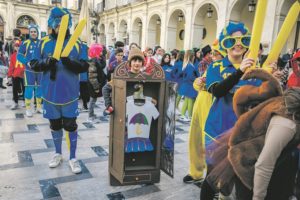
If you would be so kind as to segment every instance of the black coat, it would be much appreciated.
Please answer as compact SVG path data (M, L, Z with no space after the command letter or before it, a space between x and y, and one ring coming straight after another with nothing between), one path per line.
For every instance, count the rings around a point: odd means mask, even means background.
M107 77L105 73L104 74L104 69L106 65L106 63L104 59L100 58L101 59L96 59L94 58L89 61L88 77L89 77L88 83L89 93L92 98L102 97L102 89L104 85L105 85L107 81Z

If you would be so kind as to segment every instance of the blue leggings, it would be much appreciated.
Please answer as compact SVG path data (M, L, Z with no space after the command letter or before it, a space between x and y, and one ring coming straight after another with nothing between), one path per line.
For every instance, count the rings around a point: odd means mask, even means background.
M33 95L33 92L35 88L35 97L37 98L41 98L42 94L42 91L40 86L26 86L25 89L25 99L32 99Z

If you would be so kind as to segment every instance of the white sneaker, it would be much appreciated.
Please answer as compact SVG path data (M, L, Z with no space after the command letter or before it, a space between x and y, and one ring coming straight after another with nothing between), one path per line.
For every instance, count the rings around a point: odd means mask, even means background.
M80 112L88 112L89 111L88 108L80 108L80 110L79 108Z
M69 166L71 167L71 171L76 174L81 173L82 170L78 160L74 158L70 160L69 161Z
M190 121L189 118L183 115L182 115L178 118L182 121L185 122L189 122Z
M21 103L21 107L25 108L25 102L23 101L21 101L20 105Z
M17 103L14 103L10 108L11 110L15 110L19 108L17 107L19 107Z
M63 159L62 155L57 153L56 153L49 162L49 164L48 162L50 168L54 168L58 166L62 163Z
M180 116L181 114L181 112L177 109L176 108L175 113L176 115Z
M87 122L92 124L96 124L101 122L101 120L94 117L89 117L87 121Z
M27 110L26 111L26 116L28 117L32 117L33 115L32 111L29 109Z
M43 113L43 109L41 108L37 108L36 111L36 113L42 114Z

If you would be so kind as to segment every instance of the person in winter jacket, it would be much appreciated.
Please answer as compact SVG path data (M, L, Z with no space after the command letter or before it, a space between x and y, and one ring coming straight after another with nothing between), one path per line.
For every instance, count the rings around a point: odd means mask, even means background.
M144 67L143 68L143 72L147 74L151 74L154 68L154 65L156 62L152 56L153 52L152 48L148 47L146 47L144 51L145 61Z
M175 68L171 65L170 61L171 63L171 55L167 53L162 57L162 61L161 66L163 69L165 73L165 77L166 81L174 81L174 73L173 75L172 70Z
M192 50L187 50L184 57L182 69L182 82L178 90L179 95L183 96L185 97L183 105L181 111L181 115L180 120L185 121L190 121L192 114L194 102L197 95L197 92L194 90L193 85L194 80L198 77L199 77L199 73L197 69L195 68L193 64L194 54ZM187 109L188 111L188 117L185 116Z
M91 97L89 104L89 115L88 122L93 123L98 123L100 122L94 112L95 103L96 103L98 97L102 97L102 89L105 84L106 84L107 78L104 72L104 69L106 65L106 62L102 55L103 48L102 45L98 44L92 44L89 49L89 53L88 54L90 59L88 63L89 63L88 76L88 81L89 93ZM116 55L118 58L118 53Z
M201 77L204 73L205 73L208 66L212 61L212 57L211 53L212 49L211 49L210 45L205 45L207 46L203 47L201 51L202 51L202 55L203 55L202 59L197 66L195 64L195 66L198 70Z
M119 48L117 48L114 53L115 53L115 57L114 61L113 61L110 63L109 64L107 72L108 70L108 78L109 82L111 79L111 75L114 71L117 66L123 62L124 53L123 49Z
M291 66L293 70L293 71L288 80L287 86L290 88L293 87L300 87L300 50L298 51L297 51L290 61L289 60Z
M6 71L4 75L4 77L0 77L0 88L5 89L7 88L3 85L3 78L5 78L7 72L7 68L6 67L7 67L7 63L5 58L3 54L3 50L0 50L0 66L1 64L4 68L5 67L5 71Z
M213 95L214 99L207 118L205 126L205 130L206 136L205 140L206 146L214 141L220 134L233 127L237 119L237 117L234 112L232 103L233 97L238 88L244 85L260 86L261 81L256 79L242 80L241 77L247 69L255 64L256 60L245 57L244 56L250 44L250 33L247 28L243 23L238 23L230 22L222 31L219 37L219 42L221 49L227 52L227 56L221 60L210 64L207 70L206 86L208 91ZM206 159L207 165L207 173L209 174L211 170L211 165L210 160ZM207 195L207 193L201 192L201 199L210 199ZM205 188L208 184L204 182L203 184Z
M177 55L176 62L175 60L174 68L172 72L174 79L175 77L174 81L178 84L177 88L179 89L182 82L183 76L182 71L184 55L185 55L185 51L180 51ZM179 105L180 101L182 97L178 92L176 99L176 112L177 116L179 114L180 116L180 112L178 111L179 107Z
M11 54L10 59L10 65L8 73L8 77L12 77L13 89L13 99L14 103L11 107L10 109L13 110L17 109L19 107L18 103L19 95L17 94L22 93L23 96L24 94L24 84L23 80L25 67L21 62L17 60L17 53L21 44L21 42L20 40L16 40L14 43L14 52Z

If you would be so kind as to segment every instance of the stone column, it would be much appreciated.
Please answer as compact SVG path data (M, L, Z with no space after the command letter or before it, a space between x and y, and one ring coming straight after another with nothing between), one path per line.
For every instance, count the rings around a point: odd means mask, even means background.
M185 12L186 10L185 17L185 30L184 45L184 49L191 49L192 47L192 42L193 42L192 38L192 34L193 26L192 28L193 20L193 6L192 2L188 2L190 3L186 3Z
M167 48L167 33L168 35L167 31L168 25L167 17L169 10L168 12L168 7L166 3L164 4L166 5L162 5L162 10L164 10L164 12L162 12L161 25L161 31L160 46L165 49Z
M278 33L279 29L280 16L276 16L276 7L278 3L278 2L269 1L268 4L266 14L266 18L265 18L263 30L261 40L262 44L267 44L268 46L268 48L264 48L264 54L267 54L269 51L272 44L276 38Z
M7 4L7 8L6 12L7 14L7 18L6 18L7 20L5 26L5 33L6 31L5 37L12 36L13 36L13 30L16 26L16 20L18 19L15 19L16 16L8 13L14 13L14 6L12 2L10 1L8 1Z
M224 27L225 27L227 22L230 20L229 1L218 1L218 5L219 7L217 13L218 11L217 22L217 27L216 34L216 38L218 38L220 33Z

